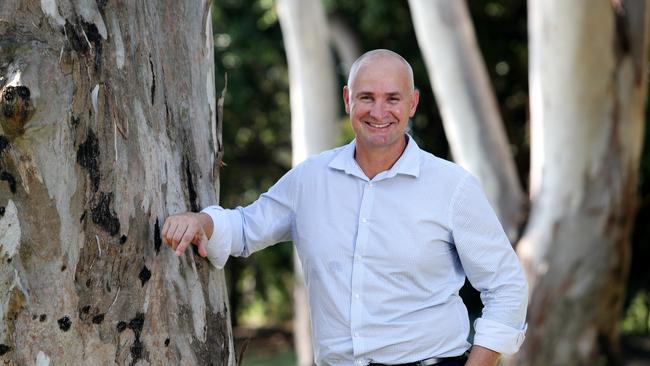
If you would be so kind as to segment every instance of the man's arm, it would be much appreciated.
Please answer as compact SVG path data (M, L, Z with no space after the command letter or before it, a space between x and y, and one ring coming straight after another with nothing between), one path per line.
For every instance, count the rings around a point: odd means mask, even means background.
M497 362L500 357L500 354L496 352L486 348L474 344L470 353L469 358L465 366L496 366Z
M523 341L526 328L525 319L528 296L528 286L519 261L479 183L475 178L468 176L459 185L454 195L451 223L453 239L461 264L472 286L481 292L481 299L484 305L481 317L475 321L474 347L479 346L503 354L511 354L516 352Z

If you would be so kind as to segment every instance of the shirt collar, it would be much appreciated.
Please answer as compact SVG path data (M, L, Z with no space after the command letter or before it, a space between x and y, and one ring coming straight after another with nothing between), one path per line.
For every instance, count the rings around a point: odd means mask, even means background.
M407 138L407 144L405 150L397 161L389 170L380 173L372 180L380 180L393 177L398 174L410 175L417 178L420 172L420 149L414 140L410 135L406 134ZM369 180L359 166L354 157L356 146L356 138L348 144L344 146L329 164L331 168L344 171L345 173L353 175L365 180Z

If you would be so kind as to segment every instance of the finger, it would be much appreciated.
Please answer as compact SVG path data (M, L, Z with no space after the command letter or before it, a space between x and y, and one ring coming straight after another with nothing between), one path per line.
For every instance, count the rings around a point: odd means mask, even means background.
M183 254L183 253L190 244L195 234L195 228L192 226L188 226L182 237L180 242L175 252L177 256L179 256Z
M203 231L202 231L198 234L198 238L195 237L195 243L197 243L199 254L202 257L207 257L207 247L208 241L207 237Z
M165 244L171 246L171 242L169 241L167 236L171 222L171 217L168 217L165 221L160 233L161 237Z
M177 247L180 240L180 236L178 239L175 239L177 235L178 235L182 236L183 232L179 234L177 233L181 230L185 230L184 229L183 225L176 223L172 224L172 225L168 234L168 240L170 241L172 249L175 251Z
M185 223L181 223L183 224L179 224L175 232L173 240L174 244L174 250L177 251L180 244L186 231L188 230L189 225Z

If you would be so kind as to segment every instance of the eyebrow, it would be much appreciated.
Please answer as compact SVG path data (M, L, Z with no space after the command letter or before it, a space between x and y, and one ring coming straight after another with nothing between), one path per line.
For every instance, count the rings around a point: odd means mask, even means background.
M374 95L374 93L369 91L361 91L356 93L355 92L355 96L370 96ZM397 91L393 92L390 92L383 94L386 95L389 97L402 96L402 93L401 93Z

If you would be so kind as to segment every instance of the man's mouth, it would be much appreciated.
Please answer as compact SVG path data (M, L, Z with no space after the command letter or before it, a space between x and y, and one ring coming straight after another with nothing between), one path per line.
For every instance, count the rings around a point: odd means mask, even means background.
M374 128L381 129L383 129L389 127L392 123L393 122L380 123L364 122L368 125Z

